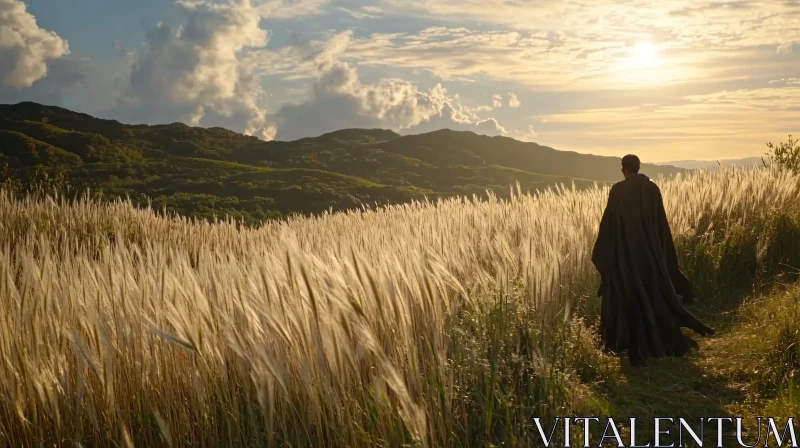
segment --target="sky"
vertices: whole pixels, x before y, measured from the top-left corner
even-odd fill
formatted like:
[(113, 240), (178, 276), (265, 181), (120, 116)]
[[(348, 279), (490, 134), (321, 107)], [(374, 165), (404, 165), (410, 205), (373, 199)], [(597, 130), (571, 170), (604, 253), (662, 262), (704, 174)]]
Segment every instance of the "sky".
[(635, 153), (645, 162), (725, 159), (764, 155), (767, 141), (777, 142), (800, 133), (800, 0), (472, 0), (12, 0), (0, 0), (0, 104), (33, 101), (134, 124), (183, 123), (198, 126), (221, 126), (265, 139), (291, 140), (346, 128), (385, 128), (407, 135), (446, 128), (532, 141), (558, 149), (613, 156)]

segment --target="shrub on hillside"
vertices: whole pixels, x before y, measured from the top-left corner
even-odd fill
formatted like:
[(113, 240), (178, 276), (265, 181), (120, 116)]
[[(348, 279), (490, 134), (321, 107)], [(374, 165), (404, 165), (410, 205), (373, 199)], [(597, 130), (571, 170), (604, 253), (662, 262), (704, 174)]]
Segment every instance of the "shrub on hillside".
[(790, 170), (795, 173), (800, 172), (800, 139), (794, 139), (790, 133), (787, 142), (779, 142), (777, 145), (771, 142), (767, 143), (769, 150), (766, 154), (767, 158), (762, 158), (762, 162), (766, 167), (775, 166)]

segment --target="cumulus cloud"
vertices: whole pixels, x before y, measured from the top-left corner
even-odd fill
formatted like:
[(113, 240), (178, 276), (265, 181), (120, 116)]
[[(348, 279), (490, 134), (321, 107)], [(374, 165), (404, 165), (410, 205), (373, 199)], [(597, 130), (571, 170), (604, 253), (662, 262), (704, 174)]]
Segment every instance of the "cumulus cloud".
[(538, 134), (532, 125), (528, 125), (527, 128), (510, 133), (509, 137), (522, 141), (532, 142), (538, 135)]
[(521, 106), (521, 102), (520, 101), (515, 93), (510, 93), (509, 95), (509, 99), (508, 106), (511, 108), (517, 108)]
[(68, 43), (55, 33), (41, 28), (37, 25), (36, 18), (28, 12), (24, 3), (19, 0), (0, 0), (0, 86), (7, 88), (26, 88), (47, 75), (49, 63), (70, 53)]
[(403, 133), (412, 134), (429, 132), (441, 129), (448, 129), (462, 131), (470, 131), (480, 134), (493, 136), (498, 135), (508, 135), (508, 130), (499, 124), (496, 119), (492, 118), (483, 119), (477, 116), (474, 110), (472, 110), (456, 102), (454, 98), (447, 98), (440, 110), (431, 115), (428, 119), (415, 126), (409, 128)]
[(91, 60), (84, 58), (63, 57), (48, 62), (48, 75), (37, 81), (30, 88), (0, 87), (0, 103), (12, 104), (24, 101), (30, 101), (50, 105), (65, 106), (63, 97), (72, 93), (78, 88), (87, 87), (87, 78), (93, 67)]
[(493, 98), (492, 107), (497, 108), (502, 107), (502, 96), (500, 95), (494, 95)]
[(482, 120), (472, 111), (458, 104), (454, 98), (449, 96), (447, 90), (439, 84), (424, 92), (407, 81), (391, 78), (385, 78), (373, 84), (361, 83), (355, 68), (340, 60), (352, 39), (352, 32), (348, 31), (333, 36), (313, 57), (318, 75), (305, 102), (285, 105), (271, 117), (277, 128), (276, 139), (289, 140), (318, 135), (342, 128), (387, 128), (399, 131), (413, 130), (417, 132), (444, 128), (472, 130), (476, 132), (495, 135), (507, 132), (493, 119)]
[(122, 118), (149, 122), (182, 120), (192, 125), (211, 125), (228, 127), (265, 138), (271, 138), (275, 131), (266, 125), (266, 110), (261, 106), (263, 93), (250, 64), (241, 55), (249, 49), (266, 46), (269, 34), (259, 26), (262, 15), (250, 0), (235, 0), (225, 3), (179, 0), (177, 3), (185, 18), (185, 23), (174, 30), (162, 22), (148, 32), (145, 50), (134, 57), (128, 81), (118, 99), (114, 114)]

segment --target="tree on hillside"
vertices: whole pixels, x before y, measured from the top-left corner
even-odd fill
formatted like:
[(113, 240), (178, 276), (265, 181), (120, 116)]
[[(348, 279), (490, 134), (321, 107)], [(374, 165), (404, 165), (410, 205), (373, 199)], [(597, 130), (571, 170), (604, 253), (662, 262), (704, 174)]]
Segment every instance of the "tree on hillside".
[(8, 163), (4, 163), (0, 171), (0, 189), (19, 194), (50, 194), (55, 193), (62, 194), (66, 194), (71, 190), (71, 186), (63, 170), (52, 170), (52, 175), (43, 165), (39, 165), (34, 169), (21, 175), (11, 168)]
[(22, 190), (22, 183), (8, 163), (4, 163), (2, 169), (0, 172), (0, 189), (8, 191), (16, 192)]
[(777, 145), (771, 142), (767, 143), (769, 150), (766, 154), (767, 158), (765, 160), (762, 156), (762, 162), (765, 167), (774, 166), (790, 170), (795, 173), (800, 172), (800, 139), (794, 139), (790, 133), (787, 142), (779, 142)]

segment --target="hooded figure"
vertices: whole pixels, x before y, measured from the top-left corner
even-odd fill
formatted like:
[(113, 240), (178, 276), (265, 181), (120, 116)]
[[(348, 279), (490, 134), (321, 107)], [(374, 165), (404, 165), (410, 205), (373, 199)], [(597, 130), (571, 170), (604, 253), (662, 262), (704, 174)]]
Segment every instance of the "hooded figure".
[(629, 154), (622, 159), (624, 179), (612, 186), (592, 255), (593, 263), (599, 272), (602, 281), (598, 296), (602, 296), (600, 323), (601, 336), (606, 348), (614, 352), (627, 351), (632, 364), (640, 364), (646, 357), (681, 356), (698, 345), (695, 341), (682, 333), (681, 327), (686, 327), (702, 335), (714, 334), (714, 330), (705, 325), (683, 307), (679, 300), (678, 295), (688, 304), (693, 302), (692, 284), (679, 268), (677, 255), (659, 187), (646, 176), (638, 173), (640, 164), (638, 157)]

